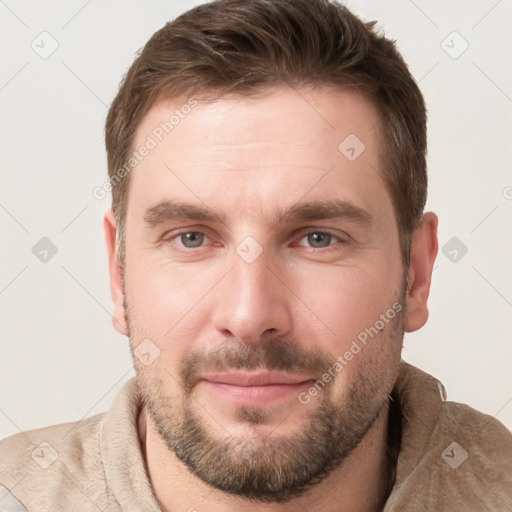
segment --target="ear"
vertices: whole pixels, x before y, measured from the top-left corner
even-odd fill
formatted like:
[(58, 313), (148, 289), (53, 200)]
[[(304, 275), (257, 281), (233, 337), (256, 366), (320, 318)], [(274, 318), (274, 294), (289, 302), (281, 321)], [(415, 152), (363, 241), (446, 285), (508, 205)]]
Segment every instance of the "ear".
[(111, 294), (113, 302), (113, 325), (118, 332), (123, 335), (127, 335), (128, 331), (125, 318), (124, 300), (124, 296), (122, 280), (122, 271), (116, 251), (116, 220), (112, 209), (109, 209), (104, 216), (104, 225), (105, 239), (108, 253), (109, 263), (110, 282)]
[(414, 231), (412, 239), (410, 264), (408, 272), (408, 288), (406, 299), (405, 331), (412, 332), (421, 328), (426, 322), (429, 314), (427, 304), (431, 282), (431, 276), (435, 259), (438, 251), (438, 243), (437, 234), (438, 218), (434, 213), (428, 212), (423, 215), (419, 227)]

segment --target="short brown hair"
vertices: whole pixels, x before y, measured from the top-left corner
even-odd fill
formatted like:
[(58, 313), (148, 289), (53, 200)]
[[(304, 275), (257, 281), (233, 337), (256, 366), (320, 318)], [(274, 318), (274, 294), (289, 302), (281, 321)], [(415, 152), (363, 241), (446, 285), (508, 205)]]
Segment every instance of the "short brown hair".
[(124, 230), (127, 198), (130, 180), (125, 166), (133, 148), (136, 132), (144, 116), (157, 101), (186, 94), (190, 97), (197, 93), (252, 95), (274, 85), (287, 84), (293, 87), (330, 85), (355, 88), (370, 98), (380, 113), (381, 137), (382, 175), (392, 199), (398, 226), (403, 264), (409, 266), (411, 237), (421, 218), (427, 194), (426, 151), (426, 111), (422, 95), (393, 41), (377, 33), (374, 22), (363, 22), (342, 5), (325, 0), (217, 0), (191, 9), (163, 27), (151, 37), (128, 71), (111, 106), (106, 120), (105, 133), (109, 177), (112, 188), (113, 208), (118, 226), (118, 257), (123, 266), (125, 249)]

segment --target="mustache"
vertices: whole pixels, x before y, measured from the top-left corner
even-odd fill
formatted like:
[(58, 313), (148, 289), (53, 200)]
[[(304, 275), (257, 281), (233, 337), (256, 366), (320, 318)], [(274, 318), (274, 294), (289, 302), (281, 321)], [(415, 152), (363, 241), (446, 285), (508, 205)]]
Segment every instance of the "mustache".
[(217, 348), (209, 351), (197, 350), (185, 357), (181, 364), (180, 375), (181, 382), (186, 392), (190, 392), (193, 387), (205, 372), (221, 372), (233, 369), (242, 370), (253, 370), (257, 369), (274, 370), (321, 375), (330, 367), (335, 359), (330, 354), (318, 350), (314, 351), (307, 351), (291, 343), (281, 340), (272, 339), (256, 345), (249, 345), (238, 342), (225, 342)]

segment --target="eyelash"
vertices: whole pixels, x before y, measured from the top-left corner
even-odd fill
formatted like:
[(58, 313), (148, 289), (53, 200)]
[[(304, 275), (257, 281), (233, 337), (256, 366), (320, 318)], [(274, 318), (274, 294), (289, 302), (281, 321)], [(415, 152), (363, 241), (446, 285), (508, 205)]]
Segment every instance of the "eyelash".
[[(312, 234), (328, 235), (337, 240), (337, 243), (345, 243), (342, 237), (329, 230), (322, 230), (313, 229), (302, 232), (299, 240), (301, 240)], [(192, 230), (188, 229), (175, 233), (171, 236), (162, 238), (162, 243), (170, 243), (176, 240), (182, 235), (192, 233), (204, 235), (209, 238), (209, 234), (199, 230)], [(333, 250), (333, 246), (338, 244), (335, 243), (325, 247), (318, 248), (312, 247), (301, 246), (316, 252), (317, 251), (327, 252)], [(196, 247), (186, 247), (186, 246), (177, 244), (181, 251), (189, 252), (204, 247), (204, 244)]]

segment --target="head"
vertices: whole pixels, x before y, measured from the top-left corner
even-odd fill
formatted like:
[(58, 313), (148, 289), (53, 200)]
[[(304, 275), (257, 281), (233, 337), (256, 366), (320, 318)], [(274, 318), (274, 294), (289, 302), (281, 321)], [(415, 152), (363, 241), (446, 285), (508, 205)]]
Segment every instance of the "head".
[[(192, 9), (155, 33), (129, 70), (110, 109), (106, 124), (106, 143), (114, 206), (105, 218), (116, 329), (129, 335), (140, 390), (146, 411), (171, 452), (198, 477), (219, 489), (254, 499), (280, 501), (299, 494), (341, 465), (382, 415), (398, 371), (404, 330), (418, 330), (426, 320), (430, 275), (437, 249), (435, 216), (423, 213), (426, 196), (426, 116), (423, 98), (394, 44), (340, 5), (322, 0), (221, 0)], [(217, 380), (232, 373), (292, 380), (270, 397), (238, 395)], [(138, 357), (138, 346), (149, 350), (151, 363)]]

